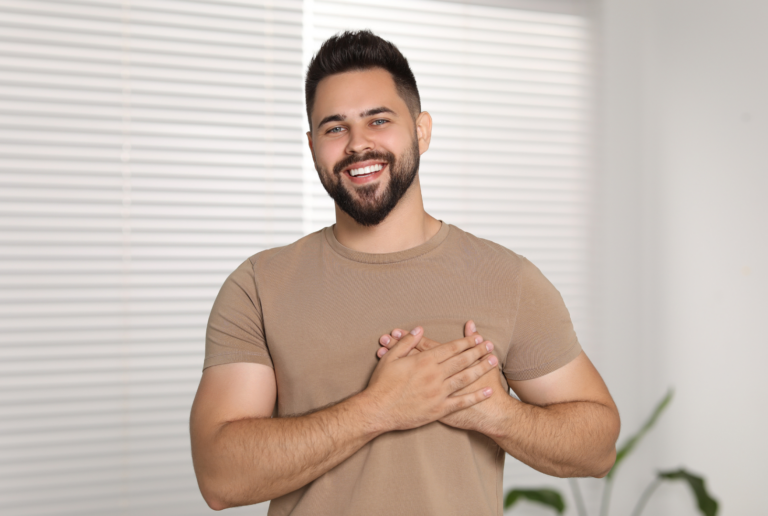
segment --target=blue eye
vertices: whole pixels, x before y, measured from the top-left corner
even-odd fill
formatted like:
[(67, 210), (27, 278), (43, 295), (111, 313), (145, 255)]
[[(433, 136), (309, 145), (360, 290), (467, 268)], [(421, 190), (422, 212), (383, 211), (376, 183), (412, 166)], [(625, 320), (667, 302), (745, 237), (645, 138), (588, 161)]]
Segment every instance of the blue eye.
[(341, 129), (341, 127), (337, 127), (339, 126), (335, 127), (334, 127), (327, 131), (328, 134), (337, 132), (336, 129)]
[(373, 122), (373, 123), (377, 125), (381, 125), (382, 124), (377, 124), (377, 122), (383, 122), (385, 123), (389, 121), (382, 119), (378, 119)]

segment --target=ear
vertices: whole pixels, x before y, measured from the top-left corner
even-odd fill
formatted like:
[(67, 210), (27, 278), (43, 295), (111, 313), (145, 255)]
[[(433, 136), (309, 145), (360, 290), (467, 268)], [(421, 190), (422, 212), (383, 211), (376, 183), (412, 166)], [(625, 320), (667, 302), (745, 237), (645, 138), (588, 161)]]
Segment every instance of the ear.
[(315, 157), (314, 152), (313, 143), (311, 131), (307, 131), (306, 134), (308, 140), (308, 144), (312, 155), (313, 161), (315, 161)]
[(418, 116), (415, 123), (416, 127), (416, 131), (419, 147), (419, 153), (420, 155), (427, 151), (429, 147), (431, 139), (432, 121), (431, 115), (427, 112), (423, 110)]

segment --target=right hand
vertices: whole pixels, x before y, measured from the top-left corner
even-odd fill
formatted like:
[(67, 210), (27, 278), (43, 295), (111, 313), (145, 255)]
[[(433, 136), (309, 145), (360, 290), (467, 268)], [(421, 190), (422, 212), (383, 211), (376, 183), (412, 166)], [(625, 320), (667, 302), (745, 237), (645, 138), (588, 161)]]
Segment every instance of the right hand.
[(374, 400), (388, 430), (402, 430), (415, 428), (440, 419), (447, 415), (474, 405), (489, 398), (493, 390), (487, 387), (465, 394), (453, 395), (488, 372), (496, 369), (498, 360), (490, 352), (489, 343), (476, 335), (456, 340), (423, 352), (408, 356), (420, 341), (423, 335), (423, 328), (417, 327), (394, 345), (379, 362), (364, 392)]

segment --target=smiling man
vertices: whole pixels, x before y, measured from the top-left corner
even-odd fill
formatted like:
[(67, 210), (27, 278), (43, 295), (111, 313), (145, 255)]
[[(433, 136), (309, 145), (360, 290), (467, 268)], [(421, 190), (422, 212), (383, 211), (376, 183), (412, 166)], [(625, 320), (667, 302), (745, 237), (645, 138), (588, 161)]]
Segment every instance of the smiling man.
[[(342, 33), (325, 42), (309, 66), (306, 79), (308, 141), (320, 180), (336, 204), (336, 224), (286, 246), (256, 253), (233, 272), (222, 287), (209, 318), (204, 371), (191, 414), (192, 457), (202, 495), (214, 510), (271, 500), (269, 515), (501, 515), (504, 451), (543, 472), (559, 476), (602, 476), (612, 467), (619, 426), (618, 412), (601, 378), (582, 351), (560, 294), (529, 261), (509, 250), (436, 219), (424, 211), (419, 180), (419, 157), (430, 148), (432, 117), (421, 109), (418, 88), (407, 61), (395, 47), (368, 31)], [(509, 396), (510, 386), (520, 399)]]

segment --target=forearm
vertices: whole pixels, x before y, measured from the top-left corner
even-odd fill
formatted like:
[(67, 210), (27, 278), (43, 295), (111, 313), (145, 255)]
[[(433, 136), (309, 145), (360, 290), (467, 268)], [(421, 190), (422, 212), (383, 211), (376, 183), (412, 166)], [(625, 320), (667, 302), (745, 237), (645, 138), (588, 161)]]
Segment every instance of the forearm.
[(539, 471), (558, 477), (602, 477), (609, 471), (615, 460), (615, 443), (618, 437), (619, 419), (615, 409), (596, 402), (580, 401), (561, 403), (541, 407), (521, 402), (510, 396), (500, 396), (493, 405), (489, 404), (483, 407), (483, 417), (479, 418), (477, 430), (490, 437), (509, 454)]
[(300, 488), (336, 466), (384, 431), (364, 392), (331, 407), (301, 417), (244, 419), (223, 424), (195, 448), (194, 460), (201, 491), (209, 505), (215, 509), (252, 504), (272, 499)]

